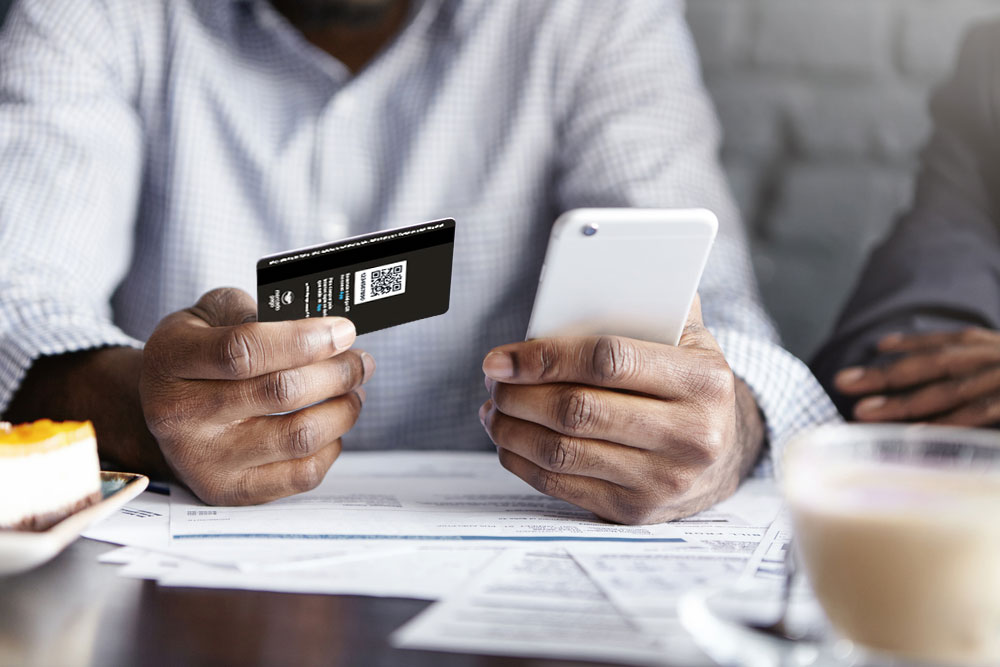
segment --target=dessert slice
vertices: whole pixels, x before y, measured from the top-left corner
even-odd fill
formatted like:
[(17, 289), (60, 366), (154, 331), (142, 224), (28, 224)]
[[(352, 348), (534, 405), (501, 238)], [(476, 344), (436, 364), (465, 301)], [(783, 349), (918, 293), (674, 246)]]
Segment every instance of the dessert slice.
[(16, 426), (0, 421), (0, 530), (45, 530), (69, 515), (101, 498), (100, 472), (95, 433), (91, 422), (56, 422), (45, 419)]

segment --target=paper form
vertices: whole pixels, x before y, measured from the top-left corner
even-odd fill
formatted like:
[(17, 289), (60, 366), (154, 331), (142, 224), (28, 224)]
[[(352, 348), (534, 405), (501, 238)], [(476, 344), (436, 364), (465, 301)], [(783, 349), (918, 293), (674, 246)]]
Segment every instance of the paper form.
[(492, 453), (402, 452), (351, 452), (343, 454), (319, 487), (306, 493), (254, 507), (207, 507), (183, 490), (172, 495), (170, 526), (173, 542), (196, 539), (243, 538), (290, 540), (400, 539), (481, 540), (514, 543), (548, 541), (652, 542), (673, 543), (685, 541), (676, 525), (626, 526), (604, 522), (587, 511), (538, 492), (501, 467)]
[[(170, 498), (145, 493), (108, 521), (87, 532), (90, 537), (132, 546), (102, 556), (102, 560), (124, 564), (122, 575), (157, 579), (160, 585), (402, 597), (442, 600), (394, 635), (394, 641), (408, 648), (620, 662), (625, 664), (694, 666), (709, 664), (678, 621), (677, 598), (695, 588), (780, 587), (789, 529), (778, 491), (770, 480), (747, 480), (733, 497), (704, 512), (672, 524), (632, 527), (609, 524), (565, 502), (542, 495), (499, 466), (493, 454), (414, 452), (345, 453), (322, 484), (315, 491), (254, 508), (205, 507), (184, 489), (174, 488)], [(810, 599), (800, 583), (793, 598), (796, 611)]]
[(83, 532), (83, 537), (96, 540), (146, 549), (165, 549), (169, 547), (169, 525), (170, 503), (168, 495), (145, 491), (112, 515)]
[(478, 576), (466, 590), (433, 606), (394, 634), (391, 641), (398, 647), (485, 654), (611, 661), (637, 665), (669, 664), (656, 640), (644, 634), (617, 610), (577, 563), (564, 550), (540, 550), (508, 549)]
[(663, 649), (675, 656), (684, 655), (688, 658), (682, 664), (706, 661), (680, 623), (677, 607), (681, 595), (695, 588), (724, 586), (738, 581), (747, 564), (747, 556), (715, 553), (696, 548), (667, 550), (635, 549), (614, 553), (568, 547), (573, 557), (602, 590), (611, 602), (646, 634), (657, 639)]
[[(775, 596), (779, 597), (786, 583), (787, 564), (786, 559), (789, 551), (792, 547), (792, 523), (787, 511), (783, 511), (771, 525), (752, 556), (739, 584), (746, 589), (769, 589), (775, 591)], [(786, 619), (787, 626), (800, 634), (829, 635), (832, 630), (813, 592), (805, 572), (800, 567), (791, 583), (791, 591)]]
[(460, 590), (469, 579), (504, 550), (493, 545), (434, 545), (372, 549), (361, 555), (356, 549), (346, 548), (341, 554), (300, 564), (293, 568), (262, 568), (251, 572), (207, 565), (167, 554), (149, 553), (144, 558), (132, 561), (121, 570), (122, 577), (156, 578), (161, 586), (240, 589), (280, 592), (361, 595), (436, 600)]
[(778, 514), (783, 504), (782, 498), (772, 479), (750, 478), (743, 482), (734, 495), (718, 503), (714, 507), (692, 516), (676, 521), (676, 525), (683, 527), (694, 526), (704, 527), (715, 526), (748, 526), (766, 528), (770, 525)]
[(761, 539), (750, 559), (742, 578), (743, 584), (755, 581), (774, 583), (781, 585), (786, 575), (786, 567), (785, 562), (788, 550), (791, 542), (792, 530), (790, 519), (786, 512), (782, 512), (775, 520)]
[[(113, 550), (99, 557), (99, 562), (111, 564), (126, 564), (147, 553), (168, 554), (216, 566), (226, 566), (249, 571), (270, 568), (292, 568), (314, 560), (339, 556), (351, 547), (344, 545), (305, 542), (281, 543), (265, 540), (243, 540), (172, 543), (169, 533), (170, 495), (146, 491), (128, 503), (113, 515), (84, 532), (83, 536), (95, 540), (124, 545), (126, 549)], [(357, 544), (353, 548), (354, 552), (370, 553), (374, 545)], [(173, 493), (179, 493), (175, 487)]]

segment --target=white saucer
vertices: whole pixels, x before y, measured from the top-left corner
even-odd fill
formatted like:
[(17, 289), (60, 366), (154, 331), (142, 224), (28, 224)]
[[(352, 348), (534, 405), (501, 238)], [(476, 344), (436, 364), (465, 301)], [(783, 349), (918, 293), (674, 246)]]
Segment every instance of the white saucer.
[(109, 516), (144, 490), (149, 482), (147, 477), (139, 474), (101, 471), (102, 500), (76, 512), (45, 531), (0, 531), (0, 576), (15, 574), (34, 568), (52, 559), (77, 538), (91, 525)]

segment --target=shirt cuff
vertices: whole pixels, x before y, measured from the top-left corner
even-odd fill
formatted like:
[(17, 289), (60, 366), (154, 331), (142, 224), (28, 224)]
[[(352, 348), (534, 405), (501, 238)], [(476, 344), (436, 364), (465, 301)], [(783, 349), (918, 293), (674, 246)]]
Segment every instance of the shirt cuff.
[(37, 326), (23, 326), (8, 329), (0, 333), (0, 414), (4, 413), (32, 364), (37, 358), (90, 349), (115, 346), (142, 348), (143, 342), (129, 336), (109, 322), (85, 316), (62, 316), (49, 319)]
[(807, 366), (801, 361), (772, 341), (751, 336), (741, 332), (726, 329), (712, 331), (735, 375), (747, 384), (764, 416), (770, 452), (770, 461), (765, 460), (755, 473), (760, 474), (770, 464), (772, 472), (780, 476), (783, 451), (790, 438), (801, 431), (824, 424), (843, 422), (841, 417), (830, 399)]

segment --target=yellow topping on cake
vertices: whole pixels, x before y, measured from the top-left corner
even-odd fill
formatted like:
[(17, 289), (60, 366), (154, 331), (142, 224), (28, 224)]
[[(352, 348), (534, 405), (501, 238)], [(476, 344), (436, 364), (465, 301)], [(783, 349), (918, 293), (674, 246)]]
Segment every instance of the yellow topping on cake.
[(42, 419), (35, 422), (12, 426), (6, 423), (0, 423), (0, 457), (11, 456), (21, 456), (31, 453), (39, 453), (51, 451), (96, 436), (91, 421), (80, 422), (76, 421), (57, 422), (47, 419)]

